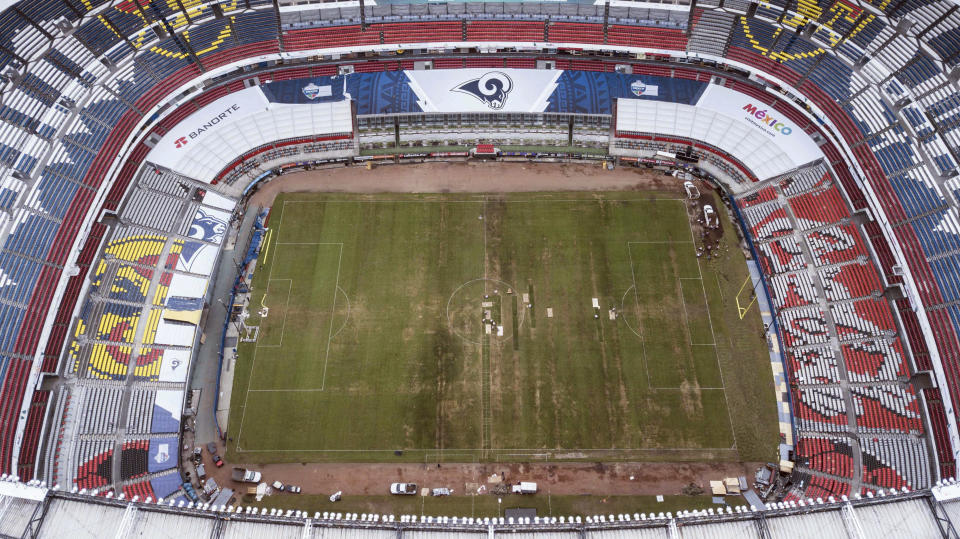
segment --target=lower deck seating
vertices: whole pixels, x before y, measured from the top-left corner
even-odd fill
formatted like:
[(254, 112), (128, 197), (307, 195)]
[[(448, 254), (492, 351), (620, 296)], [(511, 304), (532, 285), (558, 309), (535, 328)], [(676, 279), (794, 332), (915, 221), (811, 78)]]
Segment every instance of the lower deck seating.
[(77, 488), (84, 489), (99, 489), (112, 483), (113, 443), (109, 441), (84, 441), (79, 443), (74, 461), (77, 465), (74, 482)]
[(125, 497), (130, 500), (134, 500), (135, 499), (140, 501), (153, 500), (158, 500), (150, 481), (142, 481), (129, 484), (123, 486), (122, 490)]
[(797, 429), (801, 431), (820, 432), (843, 432), (847, 430), (848, 422), (846, 411), (846, 406), (839, 387), (817, 386), (809, 386), (794, 389), (792, 399)]
[(133, 440), (123, 444), (121, 455), (121, 480), (127, 480), (136, 478), (148, 474), (149, 440)]
[(918, 400), (911, 386), (907, 385), (891, 384), (879, 385), (856, 386), (851, 389), (856, 416), (857, 430), (862, 433), (882, 433), (899, 432), (919, 435), (923, 433), (923, 423)]
[(809, 275), (805, 271), (796, 273), (784, 274), (776, 276), (770, 281), (774, 304), (777, 309), (810, 305), (818, 300), (819, 295)]
[(801, 437), (796, 445), (796, 453), (801, 461), (800, 463), (810, 469), (821, 472), (841, 477), (854, 478), (853, 451), (848, 442), (840, 438), (814, 437)]
[(863, 459), (863, 482), (883, 488), (901, 488), (905, 486), (914, 489), (928, 488), (930, 475), (925, 447), (921, 440), (902, 438), (874, 438), (861, 440)]
[(788, 356), (791, 376), (799, 384), (807, 385), (830, 384), (838, 384), (839, 376), (839, 369), (836, 356), (832, 348), (828, 346), (815, 347), (791, 350)]

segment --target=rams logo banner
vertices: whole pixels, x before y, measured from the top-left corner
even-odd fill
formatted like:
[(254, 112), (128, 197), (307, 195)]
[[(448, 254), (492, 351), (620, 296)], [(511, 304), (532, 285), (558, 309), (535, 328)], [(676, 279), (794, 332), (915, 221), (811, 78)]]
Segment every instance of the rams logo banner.
[(485, 104), (490, 108), (495, 110), (499, 110), (503, 108), (510, 93), (514, 87), (512, 79), (504, 73), (497, 71), (493, 71), (485, 74), (478, 78), (467, 81), (451, 89), (451, 91), (465, 93), (473, 96)]
[[(413, 94), (406, 98), (422, 112), (468, 112), (489, 113), (512, 112), (541, 112), (546, 110), (551, 96), (557, 90), (557, 81), (564, 72), (560, 70), (507, 69), (490, 69), (470, 68), (466, 69), (410, 70), (403, 72), (408, 79), (407, 88)], [(351, 83), (348, 78), (348, 90)]]

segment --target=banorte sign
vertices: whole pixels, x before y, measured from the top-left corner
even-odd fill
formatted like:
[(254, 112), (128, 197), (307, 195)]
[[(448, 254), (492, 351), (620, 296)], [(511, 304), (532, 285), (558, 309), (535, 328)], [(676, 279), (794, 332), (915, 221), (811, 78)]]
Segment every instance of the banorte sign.
[(240, 110), (239, 104), (231, 104), (230, 106), (207, 121), (194, 130), (187, 133), (187, 136), (182, 136), (175, 139), (174, 144), (177, 149), (184, 147), (190, 140), (194, 140), (209, 129), (217, 125), (222, 121), (228, 118), (235, 112)]
[(778, 119), (771, 116), (767, 116), (767, 110), (759, 110), (756, 106), (751, 103), (747, 103), (742, 109), (759, 122), (771, 128), (778, 133), (789, 136), (792, 132), (792, 128), (783, 123)]

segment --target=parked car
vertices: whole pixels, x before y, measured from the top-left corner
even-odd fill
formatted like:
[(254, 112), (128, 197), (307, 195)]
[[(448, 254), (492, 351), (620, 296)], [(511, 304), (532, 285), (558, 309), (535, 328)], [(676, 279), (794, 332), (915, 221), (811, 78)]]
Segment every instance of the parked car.
[(209, 442), (206, 447), (207, 447), (208, 452), (212, 455), (216, 455), (217, 453), (217, 446), (215, 442)]
[(294, 485), (286, 485), (285, 487), (285, 491), (290, 493), (294, 493), (298, 494), (301, 493), (301, 487)]
[(279, 481), (274, 481), (271, 486), (276, 490), (280, 492), (284, 491), (285, 487), (283, 483)]
[(214, 455), (213, 457), (213, 461), (216, 467), (218, 468), (222, 467), (224, 463), (222, 459), (219, 455)]
[(390, 487), (390, 493), (396, 495), (412, 495), (416, 494), (417, 490), (417, 485), (412, 483), (392, 483)]

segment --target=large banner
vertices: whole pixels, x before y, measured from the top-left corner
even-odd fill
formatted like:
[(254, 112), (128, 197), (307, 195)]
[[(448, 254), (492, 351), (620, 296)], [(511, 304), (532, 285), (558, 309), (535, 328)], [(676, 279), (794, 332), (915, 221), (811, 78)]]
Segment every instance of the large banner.
[(176, 437), (162, 437), (151, 439), (149, 443), (148, 470), (151, 473), (155, 473), (176, 467), (179, 447), (178, 441)]
[(181, 121), (165, 135), (150, 153), (148, 160), (156, 164), (175, 170), (184, 155), (193, 147), (200, 145), (206, 140), (213, 139), (237, 120), (266, 109), (269, 103), (259, 88), (254, 87), (235, 92), (216, 100)]
[(174, 433), (179, 432), (181, 409), (183, 398), (183, 390), (157, 390), (154, 404), (151, 428), (151, 433)]
[[(197, 180), (210, 182), (226, 167), (251, 150), (279, 140), (314, 137), (319, 135), (336, 134), (348, 137), (352, 130), (350, 103), (344, 99), (305, 104), (287, 104), (269, 101), (260, 87), (253, 87), (221, 98), (192, 114), (169, 131), (147, 156), (147, 160)], [(211, 201), (216, 208), (203, 206), (191, 226), (189, 236), (220, 244), (230, 213), (219, 208), (234, 206), (224, 199)]]
[(423, 112), (540, 112), (546, 109), (549, 97), (553, 94), (562, 71), (527, 69), (502, 69), (498, 70), (482, 69), (457, 69), (453, 70), (424, 70), (407, 72), (410, 86), (417, 97), (417, 103)]
[[(756, 108), (748, 96), (713, 86), (696, 105), (625, 99), (618, 100), (616, 119), (616, 130), (621, 132), (654, 133), (706, 142), (737, 158), (761, 180), (775, 176), (822, 157), (819, 147), (807, 134), (791, 122), (769, 113), (772, 109)], [(773, 119), (765, 123), (761, 120), (769, 117)], [(723, 92), (712, 93), (716, 87)]]
[(696, 104), (700, 108), (714, 111), (753, 127), (792, 158), (796, 164), (804, 164), (822, 157), (819, 147), (800, 127), (766, 104), (752, 97), (718, 85), (711, 84)]
[(636, 99), (695, 104), (708, 85), (704, 82), (655, 76), (581, 71), (494, 68), (488, 69), (460, 69), (391, 71), (268, 82), (262, 85), (264, 94), (271, 102), (289, 104), (319, 103), (349, 99), (354, 101), (359, 115), (431, 112), (457, 113), (464, 112), (539, 112), (593, 114), (611, 114), (616, 99)]

